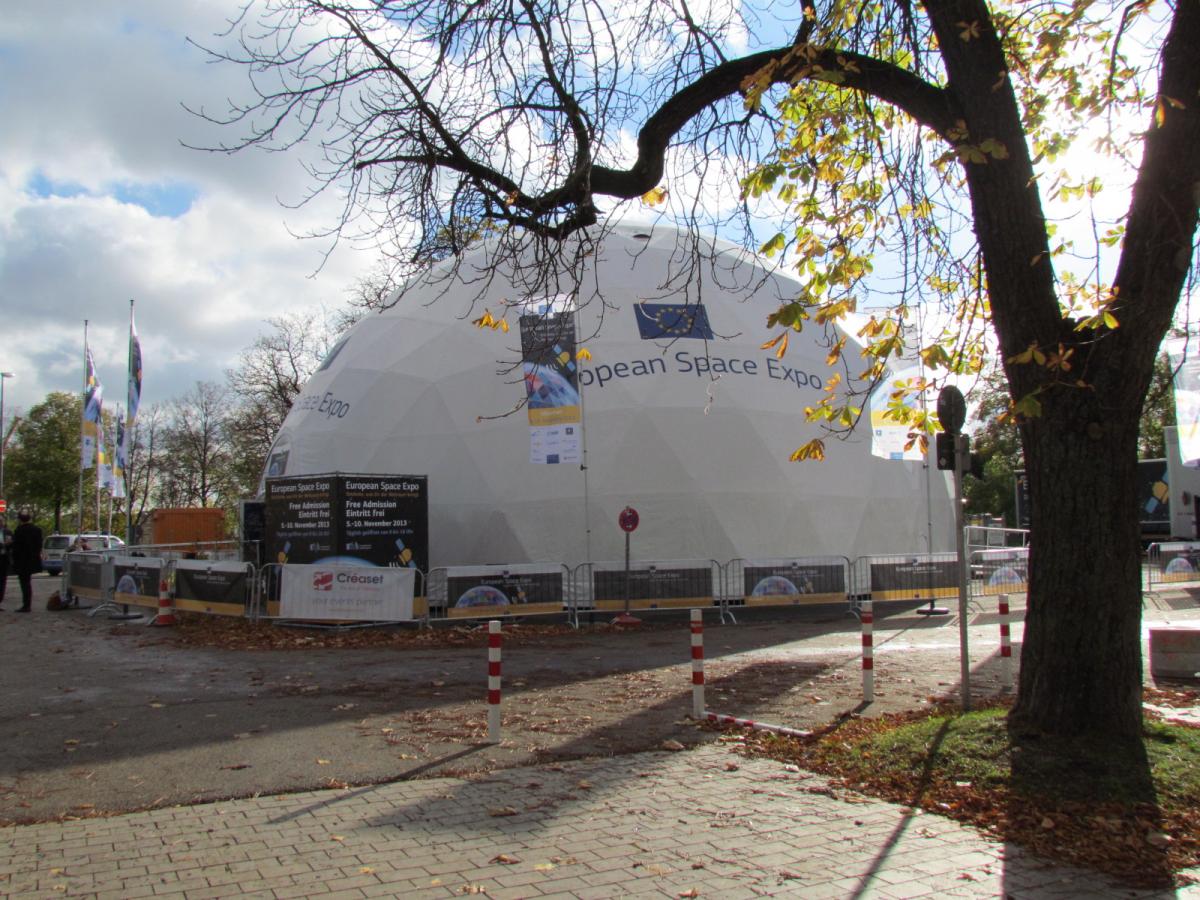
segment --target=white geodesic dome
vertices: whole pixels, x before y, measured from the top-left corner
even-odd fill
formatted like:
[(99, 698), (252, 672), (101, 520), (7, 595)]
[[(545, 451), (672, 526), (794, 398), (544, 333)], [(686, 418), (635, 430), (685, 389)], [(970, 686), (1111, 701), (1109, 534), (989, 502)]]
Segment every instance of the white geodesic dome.
[[(919, 463), (872, 457), (869, 422), (850, 441), (828, 440), (825, 461), (790, 463), (791, 452), (822, 431), (804, 420), (803, 409), (817, 402), (831, 373), (825, 362), (829, 347), (817, 326), (793, 335), (783, 360), (763, 348), (766, 316), (797, 290), (795, 282), (769, 271), (734, 245), (716, 242), (704, 264), (679, 285), (682, 251), (677, 230), (656, 226), (653, 231), (613, 230), (590, 257), (576, 300), (579, 343), (592, 354), (580, 367), (586, 471), (579, 465), (530, 462), (530, 427), (525, 408), (517, 309), (510, 309), (508, 333), (471, 324), (486, 310), (499, 319), (508, 305), (529, 300), (503, 267), (489, 274), (486, 247), (406, 288), (395, 306), (356, 325), (305, 387), (272, 447), (273, 476), (331, 473), (427, 475), (428, 479), (430, 566), (618, 560), (625, 551), (617, 514), (628, 505), (641, 514), (632, 549), (637, 559), (728, 559), (919, 552), (953, 547), (953, 515), (945, 477)], [(634, 306), (642, 303), (703, 303), (713, 337), (643, 338)]]

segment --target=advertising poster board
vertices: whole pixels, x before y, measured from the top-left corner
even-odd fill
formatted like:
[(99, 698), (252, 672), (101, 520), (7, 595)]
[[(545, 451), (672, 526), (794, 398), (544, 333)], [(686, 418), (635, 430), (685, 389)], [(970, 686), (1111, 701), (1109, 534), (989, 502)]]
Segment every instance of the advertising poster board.
[(531, 444), (531, 462), (542, 464), (578, 464), (581, 460), (581, 408), (574, 314), (570, 312), (547, 312), (537, 315), (522, 315), (519, 320), (522, 350), (522, 359)]
[(423, 476), (381, 476), (340, 476), (340, 555), (365, 561), (377, 566), (391, 565), (428, 570), (428, 502), (427, 479)]
[(174, 563), (175, 577), (175, 608), (224, 615), (243, 616), (248, 614), (251, 596), (248, 570), (244, 564), (214, 563), (201, 560), (181, 560)]
[[(662, 568), (636, 569), (629, 572), (629, 600), (631, 609), (684, 608), (712, 605), (714, 592), (711, 566), (690, 568)], [(622, 569), (610, 570), (594, 570), (593, 575), (593, 594), (595, 608), (602, 610), (620, 610), (624, 608), (626, 593), (626, 572)]]
[(267, 478), (265, 499), (268, 540), (265, 563), (308, 563), (334, 555), (337, 539), (334, 516), (336, 503), (336, 477), (331, 475)]
[(498, 615), (519, 615), (563, 612), (564, 603), (563, 572), (561, 567), (552, 570), (528, 571), (505, 570), (457, 574), (460, 570), (450, 570), (447, 579), (447, 617), (484, 617)]
[(870, 563), (870, 581), (873, 600), (906, 599), (936, 599), (958, 596), (957, 559), (954, 554), (929, 554), (901, 559), (872, 559)]
[(746, 606), (769, 605), (801, 605), (846, 602), (846, 561), (838, 559), (825, 562), (808, 562), (772, 563), (768, 561), (746, 560), (743, 569), (743, 587)]
[(114, 590), (113, 601), (119, 604), (157, 608), (159, 584), (161, 579), (162, 561), (156, 558), (116, 557), (112, 559)]
[(266, 479), (266, 563), (395, 566), (426, 570), (428, 566), (428, 482), (425, 476), (395, 475), (350, 475), (336, 474)]
[(69, 554), (67, 558), (68, 584), (71, 594), (80, 598), (99, 601), (105, 600), (103, 578), (103, 561), (101, 556), (94, 555)]
[(290, 565), (283, 568), (280, 613), (285, 618), (331, 621), (411, 621), (414, 617), (415, 569), (353, 566), (318, 565)]
[(1188, 582), (1200, 580), (1200, 542), (1169, 542), (1156, 545), (1159, 564), (1162, 570), (1161, 581), (1171, 583)]

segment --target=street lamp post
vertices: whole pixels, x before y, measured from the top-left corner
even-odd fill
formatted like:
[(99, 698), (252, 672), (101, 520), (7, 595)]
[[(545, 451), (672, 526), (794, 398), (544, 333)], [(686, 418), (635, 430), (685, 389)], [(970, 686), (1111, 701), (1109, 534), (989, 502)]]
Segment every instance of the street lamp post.
[(4, 430), (4, 389), (5, 381), (9, 378), (14, 377), (14, 373), (10, 372), (0, 372), (0, 500), (5, 499), (4, 484), (4, 452), (6, 441), (6, 436)]

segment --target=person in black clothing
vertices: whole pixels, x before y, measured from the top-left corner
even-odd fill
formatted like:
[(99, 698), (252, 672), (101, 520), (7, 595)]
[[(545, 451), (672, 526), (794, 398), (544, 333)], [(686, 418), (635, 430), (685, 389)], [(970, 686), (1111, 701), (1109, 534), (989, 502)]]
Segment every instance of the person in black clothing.
[(0, 605), (3, 601), (6, 591), (12, 535), (7, 526), (7, 518), (6, 514), (0, 514)]
[(28, 613), (31, 609), (32, 593), (31, 576), (42, 571), (42, 530), (32, 523), (30, 514), (23, 510), (18, 516), (19, 523), (13, 534), (11, 549), (11, 566), (18, 577), (22, 595), (22, 606), (16, 611)]

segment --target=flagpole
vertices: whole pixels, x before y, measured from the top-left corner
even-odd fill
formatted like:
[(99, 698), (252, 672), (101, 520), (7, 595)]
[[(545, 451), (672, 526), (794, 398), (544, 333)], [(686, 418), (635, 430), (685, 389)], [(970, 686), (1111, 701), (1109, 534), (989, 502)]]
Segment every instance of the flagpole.
[[(130, 324), (127, 345), (127, 403), (125, 411), (125, 425), (121, 450), (123, 454), (122, 477), (124, 481), (124, 496), (126, 516), (125, 544), (133, 544), (132, 489), (128, 478), (128, 474), (133, 438), (132, 431), (137, 410), (131, 393), (134, 371), (134, 299), (130, 298)], [(138, 390), (138, 402), (140, 402), (140, 380)], [(147, 490), (149, 487), (149, 480), (147, 480)]]
[(574, 305), (574, 321), (577, 339), (576, 344), (577, 378), (580, 402), (581, 462), (581, 467), (583, 478), (584, 505), (585, 547), (585, 560), (589, 565), (592, 561), (591, 540), (590, 507), (590, 498), (588, 476), (588, 461), (586, 415), (586, 411), (584, 395), (584, 383), (582, 377), (582, 362), (579, 358), (578, 347), (578, 336), (581, 335), (578, 296), (576, 294)]
[[(84, 348), (83, 387), (81, 395), (83, 399), (81, 409), (80, 432), (80, 440), (83, 441), (83, 422), (87, 412), (86, 408), (87, 398), (87, 378), (88, 320), (84, 319)], [(80, 463), (78, 486), (77, 519), (77, 533), (83, 533), (83, 495), (84, 473), (82, 457)]]

